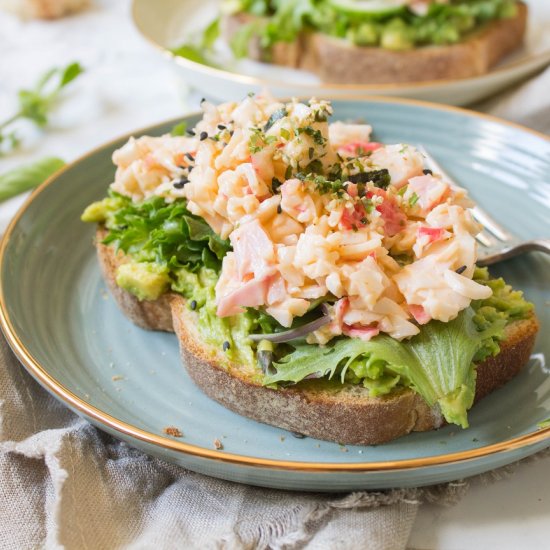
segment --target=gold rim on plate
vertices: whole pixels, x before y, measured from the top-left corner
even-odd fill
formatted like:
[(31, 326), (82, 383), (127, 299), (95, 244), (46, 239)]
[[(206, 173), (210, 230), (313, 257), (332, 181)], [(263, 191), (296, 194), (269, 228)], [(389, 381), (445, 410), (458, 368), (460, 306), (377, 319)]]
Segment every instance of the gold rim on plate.
[[(519, 59), (504, 66), (495, 68), (484, 74), (475, 76), (446, 79), (397, 83), (375, 84), (333, 84), (324, 82), (313, 84), (293, 83), (289, 85), (293, 88), (306, 90), (314, 87), (321, 92), (332, 91), (348, 91), (367, 92), (371, 91), (378, 95), (388, 91), (410, 88), (416, 90), (424, 88), (441, 88), (453, 83), (475, 82), (489, 76), (497, 76), (528, 63), (533, 64), (536, 68), (528, 69), (526, 73), (541, 71), (550, 63), (550, 47), (541, 52), (526, 55)], [(138, 0), (132, 0), (131, 11), (131, 16), (134, 26), (143, 39), (159, 52), (184, 68), (194, 70), (212, 77), (222, 78), (251, 86), (264, 87), (281, 87), (280, 81), (246, 75), (213, 67), (176, 55), (169, 49), (150, 37), (138, 22), (136, 13)], [(346, 99), (352, 98), (346, 94)]]
[[(339, 472), (346, 473), (379, 472), (397, 470), (409, 470), (426, 467), (451, 465), (507, 452), (538, 443), (550, 438), (550, 426), (498, 443), (469, 450), (421, 458), (365, 463), (333, 463), (286, 461), (245, 456), (206, 448), (173, 440), (138, 428), (111, 415), (93, 406), (69, 390), (48, 373), (46, 369), (36, 360), (19, 337), (8, 312), (3, 285), (0, 284), (0, 325), (11, 348), (25, 367), (41, 384), (71, 407), (86, 415), (97, 422), (117, 432), (156, 446), (192, 456), (235, 465), (262, 468), (320, 473)], [(30, 205), (40, 193), (55, 181), (59, 176), (73, 168), (84, 160), (115, 143), (135, 135), (141, 135), (154, 126), (172, 123), (168, 121), (140, 129), (109, 141), (83, 155), (51, 176), (29, 196), (11, 221), (0, 243), (0, 273), (3, 273), (7, 247), (15, 227)], [(504, 125), (529, 133), (550, 143), (550, 136), (493, 116), (479, 113), (466, 109), (423, 101), (406, 99), (394, 99), (374, 96), (367, 98), (355, 98), (371, 102), (405, 104), (445, 111), (450, 111)], [(193, 112), (177, 118), (173, 121), (198, 115), (201, 112)], [(334, 101), (347, 101), (343, 99), (334, 98)]]

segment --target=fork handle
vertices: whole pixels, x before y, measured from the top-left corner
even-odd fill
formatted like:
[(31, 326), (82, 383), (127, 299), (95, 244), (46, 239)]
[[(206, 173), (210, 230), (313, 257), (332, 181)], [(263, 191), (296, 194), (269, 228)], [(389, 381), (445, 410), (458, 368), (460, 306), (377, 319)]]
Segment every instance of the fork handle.
[(520, 244), (505, 248), (498, 253), (490, 256), (485, 260), (478, 261), (478, 265), (489, 265), (518, 256), (526, 252), (537, 251), (550, 255), (550, 239), (535, 239), (533, 240), (525, 241)]

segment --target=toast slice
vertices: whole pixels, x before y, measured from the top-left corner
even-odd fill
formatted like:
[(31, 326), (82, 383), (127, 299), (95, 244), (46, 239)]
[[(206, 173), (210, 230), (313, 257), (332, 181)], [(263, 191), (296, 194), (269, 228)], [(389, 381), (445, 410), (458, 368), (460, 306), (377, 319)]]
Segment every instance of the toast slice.
[[(524, 3), (519, 3), (517, 15), (511, 18), (493, 21), (473, 32), (459, 43), (445, 46), (424, 46), (405, 51), (395, 51), (374, 47), (358, 47), (345, 40), (318, 33), (304, 33), (294, 44), (277, 43), (271, 52), (270, 63), (308, 70), (316, 74), (325, 82), (340, 84), (375, 84), (416, 82), (465, 78), (478, 76), (486, 73), (505, 56), (521, 46), (526, 30), (528, 9)], [(227, 17), (224, 27), (226, 39), (230, 39), (240, 26), (254, 21), (254, 17), (245, 13)], [(249, 58), (266, 62), (265, 52), (260, 48), (258, 40), (250, 40)]]
[[(171, 300), (174, 328), (179, 341), (183, 363), (194, 382), (203, 392), (232, 411), (258, 421), (315, 438), (337, 442), (342, 444), (369, 445), (384, 443), (414, 431), (427, 431), (441, 427), (445, 423), (437, 409), (431, 409), (419, 395), (410, 389), (401, 390), (383, 397), (371, 398), (366, 388), (349, 384), (338, 387), (314, 380), (302, 382), (292, 387), (271, 389), (255, 382), (248, 367), (228, 361), (223, 351), (203, 343), (197, 328), (197, 314), (186, 306), (186, 300), (178, 295), (172, 295)], [(538, 319), (533, 315), (528, 319), (514, 322), (507, 326), (499, 355), (488, 359), (479, 365), (477, 371), (476, 402), (516, 376), (527, 363), (538, 331)]]
[[(141, 300), (116, 285), (116, 268), (126, 261), (124, 254), (115, 252), (115, 248), (101, 243), (107, 232), (101, 225), (97, 230), (95, 243), (100, 264), (105, 280), (120, 309), (135, 324), (145, 329), (176, 332), (184, 365), (194, 382), (205, 394), (237, 413), (268, 424), (315, 438), (334, 441), (344, 444), (369, 445), (383, 443), (415, 431), (428, 431), (442, 426), (444, 422), (438, 411), (430, 408), (420, 396), (410, 389), (401, 390), (384, 397), (371, 398), (367, 389), (351, 384), (337, 386), (316, 380), (305, 381), (291, 387), (274, 390), (263, 386), (255, 380), (253, 367), (230, 362), (222, 350), (204, 343), (198, 331), (197, 314), (187, 307), (185, 298), (176, 294), (166, 294), (153, 301)], [(500, 354), (485, 361), (477, 368), (476, 402), (516, 376), (528, 361), (539, 326), (536, 318), (533, 314), (529, 319), (512, 323), (507, 327)]]
[(101, 270), (104, 278), (111, 293), (124, 315), (141, 328), (149, 330), (156, 330), (170, 332), (174, 332), (173, 328), (169, 294), (165, 294), (156, 300), (140, 300), (117, 285), (116, 280), (117, 267), (128, 260), (122, 252), (117, 253), (114, 247), (101, 244), (108, 231), (102, 226), (97, 227), (95, 239), (95, 244)]

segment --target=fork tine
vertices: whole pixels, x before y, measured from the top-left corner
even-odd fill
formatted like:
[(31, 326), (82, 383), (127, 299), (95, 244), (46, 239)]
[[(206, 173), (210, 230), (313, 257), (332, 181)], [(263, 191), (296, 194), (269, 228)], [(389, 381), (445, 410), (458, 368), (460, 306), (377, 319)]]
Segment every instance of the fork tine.
[[(495, 221), (489, 214), (476, 205), (471, 210), (473, 217), (488, 231), (501, 241), (506, 242), (511, 240), (514, 238), (512, 234)], [(422, 145), (418, 145), (417, 148), (427, 160), (428, 167), (435, 172), (440, 174), (452, 187), (459, 187), (455, 181), (428, 152), (426, 148)], [(479, 238), (478, 240), (484, 244)]]
[(479, 233), (475, 237), (478, 242), (482, 245), (488, 248), (489, 248), (495, 245), (496, 243), (489, 233), (483, 230)]
[(485, 212), (476, 205), (471, 210), (473, 217), (482, 225), (496, 237), (500, 240), (504, 242), (508, 241), (513, 239), (513, 237), (506, 229), (501, 226), (495, 221)]

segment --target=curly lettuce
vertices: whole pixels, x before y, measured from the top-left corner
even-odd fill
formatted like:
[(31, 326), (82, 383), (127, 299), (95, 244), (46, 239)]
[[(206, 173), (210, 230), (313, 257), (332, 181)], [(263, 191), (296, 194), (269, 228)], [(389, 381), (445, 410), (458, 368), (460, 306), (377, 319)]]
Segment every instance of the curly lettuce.
[(468, 427), (467, 412), (472, 405), (475, 393), (476, 363), (500, 352), (499, 341), (504, 337), (504, 329), (509, 322), (524, 318), (532, 311), (533, 306), (524, 300), (522, 293), (514, 290), (501, 279), (490, 279), (486, 269), (476, 269), (475, 280), (491, 287), (494, 294), (488, 299), (474, 302), (455, 319), (447, 323), (433, 321), (422, 327), (420, 333), (409, 340), (400, 342), (386, 335), (380, 335), (367, 342), (351, 338), (341, 338), (325, 347), (306, 344), (297, 344), (293, 351), (274, 364), (276, 370), (264, 378), (264, 385), (297, 383), (307, 378), (319, 378), (338, 379), (342, 383), (361, 384), (368, 389), (371, 396), (376, 397), (391, 393), (397, 387), (409, 387), (421, 395), (429, 406), (438, 405), (447, 422)]
[(129, 198), (116, 193), (111, 190), (108, 197), (87, 207), (82, 216), (82, 221), (103, 223), (108, 230), (108, 234), (103, 244), (113, 245), (117, 250), (121, 250), (137, 262), (152, 262), (165, 266), (171, 271), (183, 268), (191, 272), (197, 272), (202, 266), (219, 272), (222, 259), (231, 248), (229, 241), (221, 239), (210, 227), (205, 220), (187, 211), (185, 199), (181, 199), (168, 203), (161, 197), (154, 197), (139, 203), (133, 203)]

